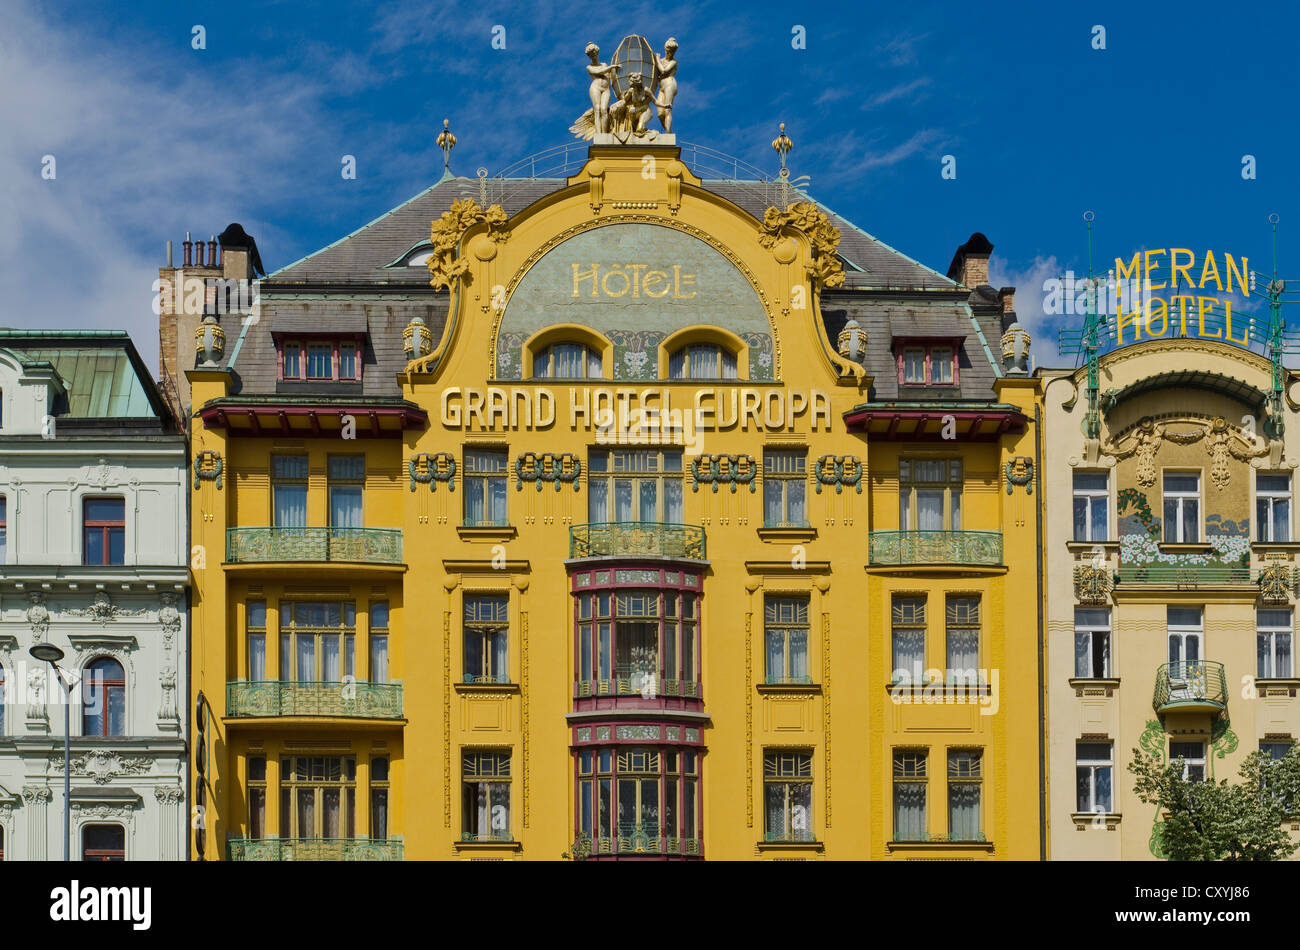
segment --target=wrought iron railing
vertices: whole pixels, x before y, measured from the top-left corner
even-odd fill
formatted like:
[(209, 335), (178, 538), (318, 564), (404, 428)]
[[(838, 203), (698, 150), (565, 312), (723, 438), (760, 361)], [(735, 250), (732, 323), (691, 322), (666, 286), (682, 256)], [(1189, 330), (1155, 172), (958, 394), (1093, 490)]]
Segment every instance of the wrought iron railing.
[(816, 840), (814, 832), (810, 830), (790, 829), (786, 830), (770, 830), (764, 832), (764, 841), (776, 843), (801, 843), (812, 842)]
[[(635, 829), (643, 826), (620, 825), (619, 837), (593, 837), (584, 832), (579, 832), (569, 852), (573, 860), (583, 860), (595, 856), (622, 854), (661, 854), (666, 856), (697, 857), (702, 856), (702, 841), (699, 837), (665, 836), (651, 835), (648, 830), (638, 833)], [(631, 833), (626, 835), (622, 832), (625, 828)]]
[(227, 683), (227, 715), (237, 717), (327, 716), (378, 719), (398, 719), (403, 717), (403, 688), (401, 683), (261, 681), (240, 681)]
[(1158, 713), (1182, 706), (1200, 706), (1211, 705), (1221, 709), (1226, 707), (1227, 695), (1225, 667), (1221, 662), (1199, 660), (1188, 662), (1166, 663), (1159, 667), (1156, 678), (1153, 702), (1153, 706)]
[(980, 832), (966, 833), (957, 832), (939, 833), (922, 832), (917, 834), (896, 835), (893, 840), (898, 843), (908, 844), (917, 843), (924, 843), (939, 844), (986, 843), (987, 839), (984, 833)]
[[(647, 683), (644, 679), (629, 677), (617, 677), (612, 679), (590, 680), (578, 680), (576, 694), (579, 699), (596, 696), (639, 696), (652, 691), (656, 696), (669, 697), (700, 698), (702, 694), (700, 682), (680, 680), (654, 679), (653, 684)], [(653, 690), (647, 689), (652, 684)]]
[(508, 672), (493, 673), (487, 674), (477, 674), (466, 672), (463, 676), (463, 683), (479, 685), (504, 684), (510, 684), (510, 677)]
[(461, 833), (461, 842), (491, 843), (496, 842), (508, 842), (513, 841), (512, 833), (508, 830), (493, 830), (477, 832), (467, 831)]
[(1121, 563), (1117, 577), (1117, 583), (1181, 586), (1191, 586), (1225, 584), (1252, 584), (1250, 568), (1245, 565), (1148, 563), (1147, 564)]
[(382, 840), (359, 838), (248, 838), (236, 837), (228, 840), (227, 847), (229, 861), (403, 861), (403, 841), (399, 837)]
[(615, 522), (575, 525), (570, 528), (570, 557), (575, 558), (599, 556), (652, 556), (703, 560), (706, 556), (706, 541), (704, 528), (694, 525), (647, 522)]
[(1003, 540), (1001, 531), (871, 531), (869, 538), (869, 563), (873, 565), (949, 564), (1000, 565), (1003, 559)]
[(788, 676), (776, 674), (767, 674), (765, 678), (765, 685), (778, 685), (782, 686), (797, 685), (810, 685), (814, 682), (810, 674)]
[(227, 560), (233, 563), (266, 562), (349, 562), (399, 564), (402, 560), (402, 533), (401, 529), (316, 527), (236, 527), (227, 530)]

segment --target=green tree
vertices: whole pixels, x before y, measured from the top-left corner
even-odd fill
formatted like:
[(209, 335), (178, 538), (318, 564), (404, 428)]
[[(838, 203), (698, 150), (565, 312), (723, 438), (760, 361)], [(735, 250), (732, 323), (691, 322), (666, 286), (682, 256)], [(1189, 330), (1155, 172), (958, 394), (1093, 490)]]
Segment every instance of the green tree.
[(1283, 758), (1274, 761), (1267, 753), (1255, 752), (1247, 756), (1239, 771), (1241, 782), (1189, 781), (1183, 778), (1183, 758), (1164, 764), (1160, 757), (1135, 748), (1128, 769), (1136, 778), (1135, 791), (1140, 800), (1167, 815), (1160, 832), (1160, 847), (1170, 860), (1280, 860), (1291, 856), (1300, 846), (1285, 830), (1284, 822), (1300, 814), (1300, 746), (1293, 746)]

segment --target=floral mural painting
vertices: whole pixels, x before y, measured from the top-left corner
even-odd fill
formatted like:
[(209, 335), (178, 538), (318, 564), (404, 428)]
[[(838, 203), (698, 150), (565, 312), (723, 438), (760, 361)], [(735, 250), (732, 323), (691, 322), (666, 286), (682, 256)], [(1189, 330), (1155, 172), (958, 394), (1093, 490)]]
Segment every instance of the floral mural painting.
[(1120, 563), (1131, 568), (1153, 565), (1167, 565), (1175, 567), (1226, 567), (1248, 569), (1250, 562), (1250, 524), (1248, 518), (1237, 521), (1215, 514), (1208, 514), (1205, 519), (1205, 543), (1212, 549), (1205, 553), (1161, 551), (1162, 521), (1155, 517), (1145, 494), (1134, 488), (1124, 488), (1117, 493), (1117, 512), (1119, 519)]

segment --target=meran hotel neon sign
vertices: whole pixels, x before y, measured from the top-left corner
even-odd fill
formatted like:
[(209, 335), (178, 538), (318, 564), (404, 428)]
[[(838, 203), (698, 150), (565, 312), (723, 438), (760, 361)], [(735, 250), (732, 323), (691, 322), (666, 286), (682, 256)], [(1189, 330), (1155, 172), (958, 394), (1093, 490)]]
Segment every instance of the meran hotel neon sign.
[[(1123, 345), (1125, 328), (1131, 328), (1134, 342), (1141, 340), (1144, 331), (1148, 337), (1162, 337), (1177, 325), (1179, 335), (1188, 336), (1190, 323), (1193, 336), (1223, 340), (1245, 346), (1249, 344), (1250, 316), (1238, 325), (1242, 334), (1240, 338), (1233, 336), (1232, 299), (1191, 293), (1175, 293), (1181, 287), (1191, 290), (1201, 290), (1212, 284), (1220, 293), (1249, 295), (1248, 259), (1243, 256), (1239, 267), (1231, 254), (1223, 253), (1223, 277), (1213, 251), (1208, 249), (1200, 267), (1199, 281), (1193, 280), (1192, 272), (1196, 265), (1195, 252), (1182, 248), (1160, 249), (1136, 252), (1126, 265), (1122, 258), (1114, 259), (1117, 297), (1116, 345)], [(1221, 328), (1206, 327), (1207, 317), (1218, 315), (1216, 308), (1221, 306), (1224, 320)], [(1135, 306), (1126, 314), (1123, 290), (1130, 287)], [(1153, 281), (1166, 265), (1170, 276), (1168, 280)], [(1153, 294), (1157, 290), (1169, 290), (1168, 300)], [(1167, 253), (1169, 257), (1167, 264), (1158, 259)]]

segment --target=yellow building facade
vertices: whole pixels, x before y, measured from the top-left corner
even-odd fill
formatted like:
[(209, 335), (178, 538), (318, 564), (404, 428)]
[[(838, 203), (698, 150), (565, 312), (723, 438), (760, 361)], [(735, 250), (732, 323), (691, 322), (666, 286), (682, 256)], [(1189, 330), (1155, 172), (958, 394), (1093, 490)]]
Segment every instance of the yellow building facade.
[(204, 809), (191, 854), (209, 859), (444, 859), (1041, 858), (1045, 852), (1043, 592), (1037, 567), (1043, 528), (1041, 382), (1027, 374), (1011, 293), (987, 286), (988, 242), (978, 234), (960, 248), (946, 276), (914, 262), (802, 196), (763, 182), (703, 180), (674, 145), (592, 145), (563, 177), (472, 182), (451, 177), (338, 243), (269, 276), (253, 312), (206, 317), (189, 383), (194, 418), (192, 684), (203, 695), (194, 716), (193, 802)]
[(1171, 333), (1117, 347), (1096, 359), (1096, 384), (1090, 388), (1088, 368), (1044, 373), (1047, 434), (1045, 486), (1050, 501), (1047, 538), (1051, 854), (1060, 859), (1150, 860), (1162, 857), (1159, 810), (1137, 800), (1128, 766), (1137, 747), (1169, 763), (1181, 759), (1188, 778), (1234, 781), (1247, 753), (1285, 754), (1300, 727), (1293, 660), (1295, 531), (1291, 501), (1297, 445), (1295, 374), (1245, 346), (1224, 342), (1222, 327), (1176, 337)]

